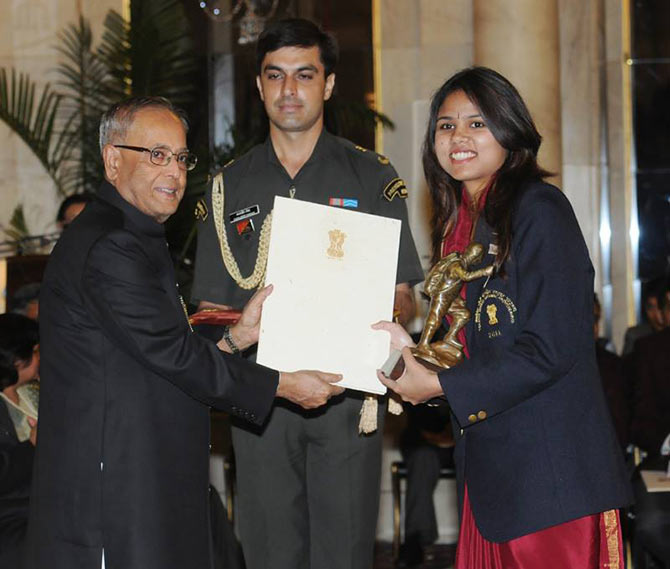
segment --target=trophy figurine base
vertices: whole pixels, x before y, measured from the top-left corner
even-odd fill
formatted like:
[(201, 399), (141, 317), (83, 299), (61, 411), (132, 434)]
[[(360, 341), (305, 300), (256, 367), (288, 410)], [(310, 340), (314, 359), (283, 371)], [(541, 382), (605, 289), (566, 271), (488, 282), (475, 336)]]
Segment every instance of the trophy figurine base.
[[(426, 368), (431, 371), (439, 373), (441, 371), (458, 365), (463, 360), (462, 346), (455, 342), (447, 342), (441, 341), (430, 344), (429, 351), (418, 347), (411, 348), (412, 353), (417, 361)], [(405, 363), (399, 351), (395, 351), (381, 368), (383, 373), (392, 380), (396, 380), (404, 374), (405, 367)]]
[(417, 362), (429, 370), (438, 373), (442, 370), (452, 366), (446, 365), (442, 365), (439, 360), (430, 354), (422, 352), (418, 352), (413, 349), (412, 348), (412, 352)]
[(439, 371), (453, 367), (459, 364), (463, 358), (462, 345), (455, 341), (438, 341), (429, 345), (427, 349), (422, 346), (418, 346), (412, 349), (413, 355), (426, 367), (432, 371)]

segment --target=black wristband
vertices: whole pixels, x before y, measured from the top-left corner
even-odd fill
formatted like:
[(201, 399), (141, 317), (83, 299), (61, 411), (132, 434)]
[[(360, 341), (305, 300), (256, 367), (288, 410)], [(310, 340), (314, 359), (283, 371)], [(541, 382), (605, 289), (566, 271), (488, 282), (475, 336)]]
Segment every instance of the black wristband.
[(232, 354), (236, 354), (240, 353), (240, 350), (234, 341), (231, 334), (230, 330), (230, 326), (226, 325), (223, 330), (223, 339), (231, 350)]

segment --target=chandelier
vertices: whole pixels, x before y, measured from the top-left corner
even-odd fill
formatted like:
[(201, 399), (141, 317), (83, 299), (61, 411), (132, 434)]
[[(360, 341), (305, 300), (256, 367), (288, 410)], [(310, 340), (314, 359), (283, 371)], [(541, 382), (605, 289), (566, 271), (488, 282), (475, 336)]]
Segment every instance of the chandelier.
[(238, 25), (240, 32), (238, 40), (239, 45), (246, 45), (255, 42), (265, 26), (267, 20), (273, 17), (277, 10), (279, 0), (241, 0), (223, 1), (219, 0), (207, 1), (203, 0), (199, 2), (201, 8), (209, 18), (217, 22), (234, 22)]

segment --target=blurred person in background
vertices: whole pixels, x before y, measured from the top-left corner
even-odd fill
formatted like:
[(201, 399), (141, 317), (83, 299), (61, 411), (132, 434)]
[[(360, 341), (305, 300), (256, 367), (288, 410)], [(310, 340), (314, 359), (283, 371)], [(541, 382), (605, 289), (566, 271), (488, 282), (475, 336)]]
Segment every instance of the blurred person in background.
[(92, 202), (93, 195), (87, 192), (82, 192), (84, 193), (73, 194), (65, 198), (62, 202), (57, 213), (57, 224), (60, 230), (65, 230), (84, 209), (88, 203)]
[[(631, 442), (646, 453), (646, 457), (640, 465), (638, 470), (666, 470), (670, 453), (670, 327), (639, 339), (635, 344), (632, 356), (634, 402), (631, 426)], [(670, 569), (670, 492), (649, 492), (637, 472), (633, 481), (636, 502), (635, 545), (638, 555), (640, 551), (645, 551), (664, 567)], [(666, 296), (662, 295), (661, 310), (669, 304)]]
[(407, 470), (407, 478), (405, 502), (405, 541), (400, 550), (400, 559), (408, 567), (419, 566), (431, 557), (430, 546), (437, 541), (439, 534), (433, 495), (440, 477), (441, 468), (454, 468), (453, 452), (454, 442), (448, 406), (404, 405), (408, 420), (407, 427), (401, 436), (401, 451)]
[(19, 426), (14, 422), (19, 420), (15, 415), (20, 414), (7, 399), (16, 404), (20, 403), (17, 388), (37, 378), (39, 373), (38, 326), (36, 322), (24, 316), (10, 313), (0, 315), (0, 389), (4, 397), (0, 401), (0, 566), (4, 569), (16, 569), (22, 567), (22, 552), (28, 517), (28, 508), (31, 484), (34, 449), (36, 442), (36, 423), (30, 420), (30, 425)]
[(665, 298), (667, 299), (668, 290), (664, 280), (658, 279), (648, 284), (643, 295), (642, 303), (644, 310), (644, 321), (627, 329), (624, 338), (624, 346), (622, 352), (622, 356), (626, 356), (632, 353), (635, 342), (639, 339), (661, 330), (667, 326), (661, 307)]
[(594, 293), (594, 333), (597, 364), (606, 398), (612, 417), (617, 436), (623, 450), (629, 444), (630, 416), (630, 408), (629, 403), (631, 395), (629, 385), (627, 381), (622, 358), (606, 348), (606, 343), (600, 340), (608, 340), (599, 336), (601, 312), (601, 307), (598, 296)]
[(39, 312), (39, 302), (40, 282), (35, 282), (23, 285), (16, 290), (9, 300), (8, 305), (8, 312), (22, 315), (34, 320), (38, 320)]

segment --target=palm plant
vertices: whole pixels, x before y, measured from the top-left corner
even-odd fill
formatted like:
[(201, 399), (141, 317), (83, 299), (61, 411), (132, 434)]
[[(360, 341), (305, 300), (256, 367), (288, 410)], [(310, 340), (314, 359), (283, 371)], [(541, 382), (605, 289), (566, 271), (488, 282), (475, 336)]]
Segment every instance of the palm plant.
[(29, 234), (24, 215), (23, 207), (20, 205), (14, 209), (8, 226), (4, 231), (7, 238), (10, 242), (17, 243), (26, 238)]
[(196, 93), (193, 78), (197, 65), (194, 55), (191, 37), (183, 7), (179, 0), (164, 0), (160, 2), (144, 0), (131, 2), (131, 19), (128, 23), (117, 12), (109, 11), (104, 23), (105, 30), (97, 53), (105, 61), (111, 78), (106, 84), (107, 92), (113, 101), (131, 95), (161, 95), (171, 100), (174, 104), (184, 107), (190, 106)]
[(60, 45), (56, 48), (63, 58), (56, 70), (60, 78), (58, 85), (62, 94), (61, 113), (65, 120), (63, 135), (72, 152), (62, 183), (67, 194), (77, 191), (95, 192), (102, 179), (102, 168), (97, 141), (99, 117), (110, 104), (110, 97), (106, 88), (109, 75), (108, 65), (93, 48), (90, 24), (81, 16), (77, 25), (69, 25), (59, 35)]
[(64, 165), (70, 149), (66, 141), (67, 137), (62, 130), (58, 130), (56, 126), (63, 95), (54, 91), (50, 84), (45, 85), (36, 104), (36, 84), (26, 74), (18, 73), (13, 68), (9, 73), (4, 69), (0, 69), (0, 119), (8, 125), (30, 148), (49, 174), (60, 191), (64, 192), (66, 185), (65, 178), (67, 177)]
[(192, 78), (196, 65), (185, 15), (180, 0), (132, 0), (131, 5), (131, 19), (129, 23), (111, 9), (104, 22), (104, 33), (99, 47), (94, 47), (89, 23), (81, 16), (77, 24), (68, 25), (58, 36), (59, 44), (56, 48), (63, 60), (56, 69), (59, 79), (55, 87), (47, 84), (39, 94), (36, 84), (26, 74), (0, 69), (0, 117), (27, 145), (44, 166), (61, 194), (96, 190), (104, 176), (98, 148), (98, 124), (101, 113), (114, 102), (128, 96), (149, 94), (166, 96), (179, 105), (187, 106), (192, 102), (195, 90)]

